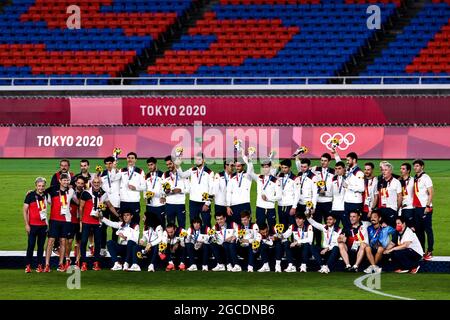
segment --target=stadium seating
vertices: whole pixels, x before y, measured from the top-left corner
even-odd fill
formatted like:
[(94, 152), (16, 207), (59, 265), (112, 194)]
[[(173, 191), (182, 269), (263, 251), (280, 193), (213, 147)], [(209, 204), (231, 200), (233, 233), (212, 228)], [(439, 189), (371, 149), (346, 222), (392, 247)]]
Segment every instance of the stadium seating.
[[(198, 84), (218, 84), (229, 83), (232, 76), (235, 84), (250, 84), (267, 83), (267, 77), (274, 84), (305, 84), (307, 77), (316, 77), (307, 83), (327, 83), (329, 80), (320, 77), (332, 77), (341, 73), (374, 35), (374, 31), (367, 28), (367, 4), (378, 4), (382, 9), (382, 23), (393, 17), (402, 0), (221, 0), (208, 11), (160, 57), (145, 70), (134, 84), (156, 84), (157, 80), (143, 77), (164, 77), (160, 84), (193, 84), (196, 77)], [(0, 85), (12, 82), (3, 78), (34, 78), (18, 80), (14, 84), (46, 84), (48, 76), (62, 79), (52, 80), (51, 84), (84, 84), (83, 77), (91, 77), (87, 84), (108, 84), (105, 78), (118, 76), (159, 37), (197, 0), (81, 0), (77, 3), (82, 9), (82, 29), (70, 31), (65, 24), (68, 16), (65, 9), (74, 2), (70, 0), (13, 0), (0, 14)], [(450, 0), (432, 0), (411, 22), (404, 30), (361, 75), (365, 77), (449, 75)], [(419, 79), (384, 79), (384, 83), (417, 83)], [(450, 83), (450, 78), (423, 78), (423, 83)], [(380, 79), (364, 78), (353, 83), (379, 83)]]
[[(193, 83), (187, 77), (216, 77), (216, 79), (198, 79), (198, 84), (212, 84), (229, 83), (224, 77), (236, 77), (234, 84), (267, 83), (264, 77), (327, 77), (335, 75), (367, 41), (374, 33), (366, 27), (366, 3), (376, 1), (347, 1), (347, 3), (335, 1), (248, 0), (222, 0), (193, 27), (168, 51), (151, 66), (143, 76), (172, 76), (178, 79), (165, 79), (163, 83)], [(385, 10), (384, 21), (393, 13), (399, 1), (377, 2)], [(305, 79), (272, 79), (272, 83), (305, 83)], [(326, 83), (326, 79), (315, 79), (309, 83)], [(147, 80), (141, 79), (135, 82), (144, 85)]]
[[(424, 9), (413, 19), (410, 25), (406, 26), (403, 33), (397, 36), (397, 39), (389, 45), (367, 70), (360, 76), (444, 76), (448, 76), (450, 72), (450, 1), (440, 1), (434, 0), (433, 3), (426, 5)], [(409, 78), (389, 79), (384, 79), (384, 83), (418, 83), (419, 79)], [(421, 79), (423, 83), (450, 83), (450, 78), (442, 79), (425, 79)], [(359, 83), (378, 83), (380, 79), (362, 79), (354, 82)]]
[[(81, 0), (77, 2), (81, 9), (81, 30), (68, 30), (66, 22), (69, 15), (66, 13), (67, 7), (75, 2), (68, 0), (14, 0), (11, 5), (5, 6), (0, 18), (0, 77), (35, 77), (37, 80), (17, 80), (22, 84), (42, 84), (43, 80), (38, 78), (44, 76), (69, 77), (74, 79), (58, 80), (51, 82), (55, 84), (79, 84), (84, 82), (77, 76), (108, 77), (117, 76), (138, 55), (173, 24), (177, 19), (191, 4), (192, 0), (156, 1), (132, 0)], [(93, 79), (93, 84), (108, 83), (104, 80)], [(5, 84), (6, 80), (0, 80)]]

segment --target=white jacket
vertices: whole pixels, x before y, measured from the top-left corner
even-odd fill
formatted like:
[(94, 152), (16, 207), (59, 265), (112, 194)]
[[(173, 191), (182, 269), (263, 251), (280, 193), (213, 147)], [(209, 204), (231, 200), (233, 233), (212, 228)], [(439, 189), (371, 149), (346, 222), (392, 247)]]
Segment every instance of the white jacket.
[[(140, 197), (141, 192), (146, 190), (146, 186), (145, 177), (144, 171), (141, 169), (136, 167), (132, 168), (127, 167), (120, 170), (119, 174), (121, 182), (120, 183), (120, 200), (123, 202), (140, 202), (141, 196)], [(129, 184), (135, 186), (136, 190), (129, 189)]]
[(229, 182), (227, 189), (227, 196), (226, 198), (227, 206), (232, 206), (246, 203), (250, 203), (250, 195), (251, 191), (252, 181), (253, 180), (251, 175), (245, 171), (239, 173), (234, 173)]
[[(210, 195), (214, 194), (214, 172), (204, 165), (202, 168), (193, 167), (185, 171), (180, 168), (176, 169), (181, 178), (190, 178), (190, 195), (189, 200), (197, 202), (205, 202), (202, 198), (203, 193), (207, 193)], [(210, 205), (210, 201), (206, 201), (206, 205)]]
[(278, 206), (293, 206), (295, 200), (295, 196), (296, 188), (295, 181), (297, 177), (291, 172), (287, 175), (283, 173), (280, 174), (277, 179), (281, 188), (282, 194), (281, 198), (278, 202)]
[(105, 170), (101, 173), (102, 185), (102, 189), (108, 194), (108, 198), (112, 205), (116, 208), (120, 208), (120, 182), (121, 176), (118, 170), (113, 168), (111, 171)]
[[(282, 193), (281, 186), (277, 181), (277, 178), (271, 175), (256, 175), (254, 172), (253, 163), (249, 162), (248, 165), (248, 172), (252, 178), (257, 184), (257, 199), (256, 206), (265, 209), (275, 209), (275, 202), (281, 200)], [(262, 199), (263, 194), (267, 197), (267, 201)]]
[(143, 240), (145, 244), (150, 244), (152, 247), (157, 245), (162, 241), (163, 229), (161, 225), (157, 226), (155, 230), (154, 229), (150, 227), (146, 230), (143, 231), (143, 235), (141, 239), (142, 240)]
[(296, 225), (291, 225), (283, 234), (283, 238), (287, 239), (293, 236), (293, 242), (297, 242), (299, 244), (312, 244), (314, 234), (313, 233), (313, 227), (310, 225), (304, 225), (303, 230), (299, 227)]
[(167, 171), (162, 175), (163, 183), (167, 182), (171, 185), (171, 190), (177, 188), (181, 189), (181, 193), (176, 193), (178, 194), (172, 193), (166, 194), (166, 204), (185, 204), (186, 198), (186, 194), (189, 193), (190, 183), (189, 185), (189, 180), (185, 178), (181, 178), (178, 173), (179, 172), (174, 173), (169, 171)]
[(316, 177), (311, 171), (307, 171), (296, 178), (296, 189), (294, 203), (293, 208), (297, 208), (297, 204), (305, 205), (307, 201), (311, 201), (313, 204), (313, 208), (316, 208), (318, 195), (317, 192)]
[(308, 218), (308, 222), (315, 228), (323, 232), (323, 237), (322, 248), (327, 248), (331, 250), (332, 249), (336, 246), (338, 246), (338, 238), (342, 231), (339, 227), (335, 226), (331, 227), (330, 229), (327, 225), (321, 224), (317, 222), (313, 219), (312, 218)]
[[(249, 226), (239, 225), (238, 227), (238, 231), (243, 229), (247, 230), (246, 231), (245, 235), (241, 238), (238, 239), (241, 243), (241, 246), (246, 247), (252, 244), (255, 240), (259, 232), (259, 228), (257, 224), (255, 223), (250, 223), (250, 225)], [(248, 240), (248, 242), (244, 243), (240, 241), (243, 240)]]
[(139, 229), (139, 225), (135, 224), (127, 224), (123, 222), (113, 222), (108, 219), (104, 217), (102, 219), (102, 223), (106, 224), (106, 225), (119, 230), (115, 231), (118, 236), (120, 232), (121, 233), (127, 238), (126, 240), (119, 237), (118, 240), (119, 244), (123, 245), (127, 245), (128, 241), (133, 241), (138, 244), (139, 235), (140, 231)]
[(344, 197), (344, 202), (349, 203), (362, 203), (362, 196), (365, 189), (364, 182), (364, 174), (358, 166), (356, 166), (347, 171), (345, 180), (346, 184), (346, 191)]
[[(165, 194), (162, 189), (163, 177), (162, 178), (163, 174), (161, 171), (156, 171), (152, 173), (147, 173), (146, 177), (145, 175), (146, 181), (146, 191), (142, 194), (144, 194), (144, 199), (146, 199), (146, 202), (147, 206), (155, 207), (159, 207), (164, 206), (164, 203), (161, 203), (160, 199), (165, 196)], [(151, 200), (147, 200), (146, 193), (146, 192), (150, 191), (154, 193), (154, 195)]]
[(213, 188), (214, 199), (215, 205), (226, 206), (227, 206), (227, 200), (226, 202), (228, 184), (229, 184), (231, 177), (232, 176), (228, 175), (225, 171), (223, 171), (216, 174), (215, 173)]

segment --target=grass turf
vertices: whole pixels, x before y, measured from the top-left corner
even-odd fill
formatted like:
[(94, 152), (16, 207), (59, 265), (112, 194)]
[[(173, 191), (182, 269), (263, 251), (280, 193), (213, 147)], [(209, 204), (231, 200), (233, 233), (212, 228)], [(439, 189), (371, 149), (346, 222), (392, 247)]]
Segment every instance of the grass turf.
[[(26, 250), (26, 235), (23, 222), (22, 207), (26, 192), (34, 188), (34, 179), (38, 176), (45, 176), (49, 182), (51, 177), (58, 168), (58, 160), (52, 159), (0, 159), (0, 207), (0, 233), (5, 240), (0, 243), (0, 250)], [(431, 160), (426, 162), (426, 171), (433, 180), (435, 190), (434, 205), (434, 215), (433, 219), (435, 239), (435, 255), (450, 255), (450, 234), (447, 229), (450, 221), (450, 216), (447, 212), (450, 205), (450, 185), (450, 161), (442, 160)], [(252, 208), (254, 213), (256, 199), (256, 187), (254, 182), (251, 197)], [(95, 171), (95, 166), (103, 161), (99, 159), (91, 159), (91, 172)], [(216, 172), (221, 171), (224, 166), (217, 164), (207, 165)], [(72, 172), (78, 172), (78, 160), (72, 160)], [(395, 160), (391, 161), (397, 171), (403, 161)], [(146, 169), (145, 160), (139, 160), (137, 166)], [(165, 171), (165, 164), (160, 161), (160, 170)], [(189, 216), (187, 212), (187, 223), (189, 223)], [(260, 166), (255, 166), (258, 173)], [(121, 165), (124, 165), (124, 160), (121, 160)], [(187, 169), (190, 165), (183, 165)], [(318, 165), (318, 160), (313, 162)], [(364, 160), (359, 161), (363, 164)]]
[[(163, 271), (154, 273), (141, 272), (129, 273), (105, 270), (97, 272), (91, 271), (81, 273), (80, 289), (68, 290), (66, 284), (69, 274), (63, 274), (53, 271), (49, 274), (24, 274), (22, 270), (0, 270), (0, 299), (46, 299), (53, 300), (68, 299), (112, 299), (153, 299), (172, 300), (176, 299), (215, 300), (240, 300), (263, 299), (311, 300), (320, 299), (342, 300), (393, 299), (358, 289), (352, 282), (363, 274), (335, 273), (324, 275), (314, 272), (305, 274), (269, 273), (262, 274), (197, 272), (193, 273), (176, 271), (168, 273)], [(416, 299), (450, 299), (450, 274), (389, 274), (381, 274), (381, 291), (393, 295)], [(246, 293), (240, 292), (241, 288)]]

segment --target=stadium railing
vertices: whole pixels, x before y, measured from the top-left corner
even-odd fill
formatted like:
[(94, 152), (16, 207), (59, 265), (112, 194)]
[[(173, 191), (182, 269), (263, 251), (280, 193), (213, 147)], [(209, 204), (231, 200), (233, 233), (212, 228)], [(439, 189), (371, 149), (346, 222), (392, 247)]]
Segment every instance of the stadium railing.
[[(14, 91), (19, 90), (50, 90), (63, 88), (67, 90), (82, 88), (88, 90), (93, 89), (114, 90), (119, 87), (129, 89), (150, 87), (155, 90), (162, 89), (183, 87), (183, 89), (206, 89), (210, 87), (228, 90), (252, 88), (263, 89), (307, 89), (340, 88), (344, 89), (371, 88), (387, 89), (392, 88), (427, 88), (450, 89), (450, 75), (445, 76), (374, 76), (322, 77), (318, 76), (312, 77), (178, 77), (171, 76), (163, 77), (120, 77), (114, 78), (104, 77), (38, 77), (0, 78), (0, 90)], [(359, 83), (351, 83), (357, 79)], [(361, 84), (361, 80), (368, 81)], [(139, 80), (138, 84), (132, 81)], [(68, 81), (62, 84), (64, 80)]]

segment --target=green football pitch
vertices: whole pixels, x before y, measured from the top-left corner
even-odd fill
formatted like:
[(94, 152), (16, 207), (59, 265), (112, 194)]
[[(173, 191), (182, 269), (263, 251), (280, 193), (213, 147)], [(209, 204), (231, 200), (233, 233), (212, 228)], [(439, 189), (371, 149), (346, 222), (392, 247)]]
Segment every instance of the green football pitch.
[[(391, 273), (381, 274), (376, 292), (397, 296), (396, 297), (386, 296), (366, 291), (355, 286), (354, 282), (360, 275), (338, 272), (325, 275), (315, 272), (301, 273), (232, 273), (226, 272), (214, 273), (178, 271), (149, 273), (145, 272), (115, 272), (107, 270), (97, 272), (91, 271), (81, 273), (79, 280), (79, 289), (68, 290), (67, 281), (72, 286), (77, 283), (68, 277), (73, 275), (54, 272), (47, 274), (24, 274), (23, 270), (0, 270), (0, 299), (47, 299), (51, 300), (64, 299), (70, 300), (89, 299), (119, 300), (123, 299), (198, 300), (274, 300), (278, 299), (307, 300), (326, 299), (339, 300), (397, 299), (401, 298), (434, 300), (443, 299), (450, 299), (450, 274), (395, 274)], [(369, 286), (368, 282), (363, 282), (364, 286)]]
[[(38, 176), (43, 176), (49, 179), (58, 168), (58, 160), (50, 159), (0, 159), (0, 207), (0, 232), (1, 236), (0, 251), (7, 250), (26, 250), (26, 236), (22, 213), (22, 207), (26, 192), (34, 188), (34, 179)], [(450, 216), (448, 212), (450, 205), (450, 161), (436, 160), (426, 162), (426, 172), (432, 177), (435, 190), (433, 219), (435, 239), (435, 248), (434, 255), (450, 255), (450, 234), (447, 227), (450, 221)], [(256, 200), (256, 187), (255, 182), (252, 188), (251, 201), (254, 211)], [(71, 171), (79, 173), (79, 165), (78, 160), (73, 159), (71, 165)], [(95, 171), (95, 165), (104, 163), (99, 159), (90, 159), (91, 172)], [(210, 164), (209, 167), (216, 172), (222, 170), (223, 166), (219, 164)], [(139, 160), (137, 166), (146, 169), (145, 160)], [(402, 161), (392, 161), (397, 172)], [(160, 170), (165, 171), (165, 164), (161, 160), (159, 166)], [(188, 168), (190, 164), (185, 164), (182, 168)], [(119, 164), (124, 165), (124, 159)], [(257, 173), (260, 167), (256, 166)], [(364, 163), (364, 159), (359, 162)], [(319, 161), (314, 161), (315, 165)], [(378, 160), (373, 162), (377, 164)]]

